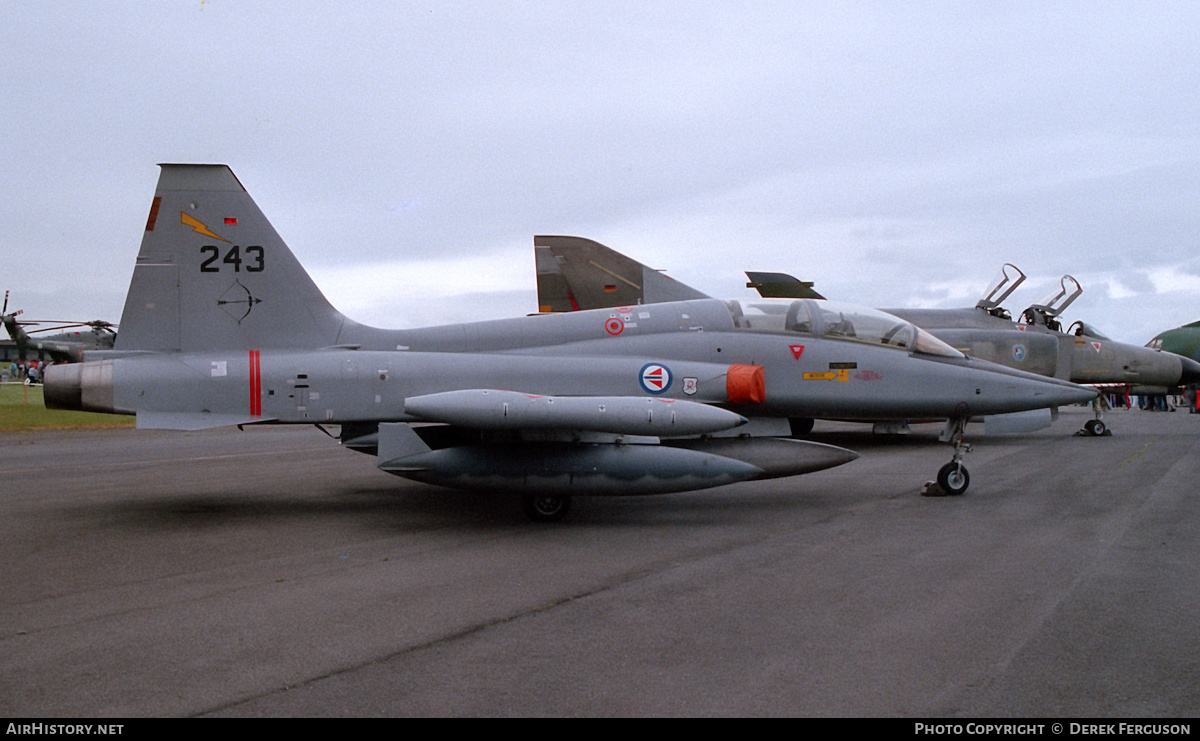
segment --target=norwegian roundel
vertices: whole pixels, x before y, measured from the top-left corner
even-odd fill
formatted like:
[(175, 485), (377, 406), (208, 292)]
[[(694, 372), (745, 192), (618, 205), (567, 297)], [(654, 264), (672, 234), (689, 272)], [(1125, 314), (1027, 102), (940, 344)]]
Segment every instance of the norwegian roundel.
[(642, 387), (648, 393), (657, 395), (666, 392), (670, 386), (672, 378), (671, 373), (667, 367), (659, 364), (648, 364), (641, 370), (639, 379)]
[(608, 334), (615, 336), (620, 334), (624, 328), (624, 323), (619, 317), (612, 317), (605, 321), (605, 328)]

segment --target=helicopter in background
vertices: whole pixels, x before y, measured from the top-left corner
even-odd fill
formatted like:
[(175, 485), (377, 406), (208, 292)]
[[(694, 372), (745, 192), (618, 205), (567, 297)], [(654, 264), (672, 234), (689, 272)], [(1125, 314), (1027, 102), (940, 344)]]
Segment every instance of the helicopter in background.
[[(112, 349), (117, 335), (117, 325), (103, 320), (81, 321), (59, 320), (35, 320), (18, 321), (17, 317), (23, 314), (23, 309), (8, 313), (9, 292), (6, 291), (0, 319), (14, 344), (20, 358), (32, 351), (55, 362), (81, 362), (86, 354), (91, 351)], [(39, 326), (40, 328), (27, 331), (26, 327)], [(56, 333), (44, 336), (35, 336), (49, 332)]]

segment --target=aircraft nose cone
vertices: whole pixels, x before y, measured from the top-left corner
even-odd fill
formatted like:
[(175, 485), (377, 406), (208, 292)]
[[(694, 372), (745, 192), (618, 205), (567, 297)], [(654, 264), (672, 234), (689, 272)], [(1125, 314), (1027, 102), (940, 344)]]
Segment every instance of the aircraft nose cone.
[(1100, 394), (1097, 389), (1089, 387), (1070, 384), (1074, 388), (1061, 387), (1055, 390), (1054, 394), (1058, 400), (1055, 403), (1056, 406), (1066, 406), (1074, 404), (1084, 404), (1092, 401)]
[(1052, 378), (1043, 378), (1036, 386), (1033, 391), (1033, 398), (1041, 403), (1042, 407), (1060, 406), (1089, 403), (1099, 395), (1098, 389)]
[(1181, 377), (1179, 383), (1182, 385), (1190, 385), (1200, 383), (1200, 363), (1190, 358), (1181, 356), (1181, 366), (1182, 364)]
[[(1088, 403), (1098, 397), (1098, 391), (1094, 388), (1051, 377), (1044, 376), (1009, 368), (970, 357), (968, 362), (971, 368), (984, 372), (976, 377), (974, 394), (963, 400), (976, 414), (999, 414)], [(980, 397), (980, 387), (990, 392)]]

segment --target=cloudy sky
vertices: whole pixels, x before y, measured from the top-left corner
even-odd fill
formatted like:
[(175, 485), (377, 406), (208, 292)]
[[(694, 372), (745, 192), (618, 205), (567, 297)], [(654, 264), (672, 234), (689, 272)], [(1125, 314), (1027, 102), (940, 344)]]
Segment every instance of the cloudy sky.
[(334, 304), (357, 321), (394, 328), (518, 315), (536, 310), (532, 241), (534, 234), (571, 234), (597, 240), (715, 296), (746, 296), (744, 269), (792, 272), (831, 297), (880, 307), (972, 305), (1003, 263), (1012, 261), (1031, 277), (1006, 304), (1014, 313), (1047, 295), (1066, 272), (1086, 289), (1064, 318), (1088, 320), (1116, 339), (1143, 344), (1159, 330), (1200, 319), (1200, 5), (1193, 3), (729, 2), (251, 2), (230, 0), (119, 2), (0, 3), (0, 162), (3, 166), (3, 287), (27, 316), (118, 319), (161, 162), (228, 163)]

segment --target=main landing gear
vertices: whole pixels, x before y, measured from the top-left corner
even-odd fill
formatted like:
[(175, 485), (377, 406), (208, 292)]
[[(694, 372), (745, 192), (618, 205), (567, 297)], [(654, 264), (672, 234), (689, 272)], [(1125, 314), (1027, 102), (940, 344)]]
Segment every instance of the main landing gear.
[(571, 497), (565, 494), (556, 494), (542, 493), (540, 494), (525, 494), (522, 499), (522, 508), (527, 517), (531, 520), (542, 523), (555, 522), (564, 518), (570, 509)]
[(942, 440), (951, 442), (954, 446), (953, 459), (939, 470), (936, 482), (927, 482), (922, 492), (922, 496), (958, 496), (964, 494), (970, 483), (969, 472), (962, 462), (963, 455), (971, 451), (971, 445), (962, 440), (968, 418), (964, 416), (949, 419), (941, 435)]

